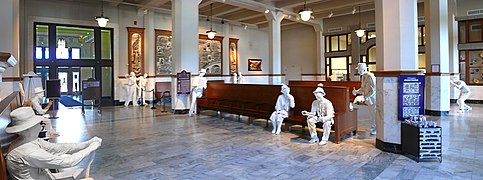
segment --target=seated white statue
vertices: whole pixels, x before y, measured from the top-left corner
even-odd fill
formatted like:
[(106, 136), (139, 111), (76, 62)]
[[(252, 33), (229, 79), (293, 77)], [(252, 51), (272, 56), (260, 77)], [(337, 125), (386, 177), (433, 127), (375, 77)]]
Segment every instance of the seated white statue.
[(323, 85), (319, 84), (315, 91), (313, 93), (316, 98), (312, 103), (310, 112), (302, 111), (302, 115), (307, 116), (307, 122), (309, 130), (311, 137), (310, 143), (315, 143), (320, 141), (317, 135), (316, 126), (316, 122), (323, 122), (323, 134), (322, 139), (318, 145), (323, 145), (327, 144), (329, 138), (331, 127), (334, 122), (335, 112), (332, 104), (329, 100), (324, 97), (326, 94), (322, 87)]
[(470, 96), (471, 92), (469, 88), (464, 81), (459, 80), (457, 77), (452, 77), (450, 84), (460, 90), (460, 94), (457, 100), (457, 104), (459, 105), (459, 109), (458, 112), (470, 111), (472, 108), (464, 102)]
[[(12, 143), (13, 149), (7, 154), (6, 159), (7, 169), (13, 179), (33, 179), (37, 180), (52, 179), (75, 179), (81, 176), (84, 169), (76, 168), (71, 168), (78, 164), (84, 159), (89, 156), (93, 161), (93, 152), (101, 145), (102, 139), (95, 137), (83, 143), (71, 143), (55, 144), (36, 138), (41, 128), (39, 123), (43, 120), (43, 116), (36, 116), (31, 108), (27, 107), (20, 107), (11, 112), (10, 116), (12, 120), (11, 126), (6, 127), (6, 133), (18, 134), (20, 138)], [(48, 169), (58, 169), (62, 172), (54, 173)], [(87, 166), (87, 171), (90, 166)]]
[(282, 94), (278, 96), (275, 107), (275, 111), (271, 114), (270, 119), (272, 122), (273, 127), (272, 134), (280, 134), (281, 130), (281, 127), (283, 123), (283, 120), (288, 117), (288, 115), (290, 108), (294, 108), (295, 106), (295, 102), (294, 98), (290, 93), (290, 89), (287, 85), (283, 84), (282, 85), (281, 90)]
[(126, 85), (127, 89), (127, 95), (124, 106), (128, 107), (131, 100), (133, 104), (133, 106), (138, 106), (137, 99), (137, 92), (136, 92), (138, 88), (136, 75), (135, 74), (134, 72), (131, 72), (127, 78), (128, 78), (128, 81)]
[(238, 76), (238, 84), (244, 84), (245, 82), (245, 78), (240, 71), (238, 74), (239, 78)]
[(202, 97), (203, 93), (203, 90), (206, 89), (207, 85), (207, 80), (204, 76), (206, 73), (206, 69), (201, 69), (199, 73), (199, 76), (195, 77), (192, 82), (192, 90), (191, 95), (192, 93), (191, 100), (192, 100), (190, 108), (189, 113), (190, 116), (197, 113), (197, 99), (198, 98)]
[(367, 71), (367, 67), (365, 63), (359, 63), (357, 68), (361, 76), (361, 88), (357, 89), (356, 91), (355, 87), (352, 92), (354, 96), (355, 95), (362, 94), (364, 97), (364, 103), (366, 104), (371, 115), (371, 126), (370, 131), (369, 129), (371, 135), (375, 135), (376, 133), (376, 80), (375, 76)]

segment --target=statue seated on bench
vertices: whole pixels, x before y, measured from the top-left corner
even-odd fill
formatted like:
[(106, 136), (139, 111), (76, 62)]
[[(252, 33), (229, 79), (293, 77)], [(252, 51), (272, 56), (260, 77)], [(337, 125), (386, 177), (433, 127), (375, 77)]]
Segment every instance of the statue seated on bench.
[[(88, 178), (90, 164), (94, 158), (94, 151), (101, 145), (102, 139), (95, 137), (83, 143), (66, 143), (56, 144), (45, 141), (36, 137), (41, 129), (40, 123), (45, 117), (35, 115), (31, 107), (20, 107), (11, 112), (10, 116), (12, 120), (11, 126), (6, 128), (6, 132), (12, 134), (18, 134), (19, 138), (12, 143), (12, 150), (7, 154), (6, 159), (7, 168), (12, 179), (34, 179), (38, 180), (51, 179), (75, 179), (79, 178), (84, 170), (83, 168), (72, 168), (88, 157), (89, 164), (85, 170)], [(61, 172), (51, 172), (51, 169), (57, 169)]]

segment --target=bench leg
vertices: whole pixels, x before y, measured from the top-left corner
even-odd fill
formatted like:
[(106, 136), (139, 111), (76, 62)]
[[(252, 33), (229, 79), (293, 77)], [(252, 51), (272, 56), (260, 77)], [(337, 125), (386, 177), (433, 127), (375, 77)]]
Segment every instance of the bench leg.
[(353, 130), (355, 131), (352, 131), (354, 137), (355, 135), (356, 137), (357, 131), (358, 130)]
[(335, 132), (335, 143), (338, 144), (339, 144), (340, 140), (340, 134), (337, 132)]

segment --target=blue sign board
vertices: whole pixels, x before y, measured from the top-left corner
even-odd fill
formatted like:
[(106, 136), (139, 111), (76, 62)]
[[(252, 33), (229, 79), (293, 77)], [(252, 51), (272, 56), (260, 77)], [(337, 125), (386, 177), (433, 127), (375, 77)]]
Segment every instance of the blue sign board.
[(403, 120), (407, 119), (412, 116), (424, 115), (424, 96), (425, 80), (425, 76), (419, 75), (403, 75), (399, 76), (398, 99), (398, 119)]
[(191, 86), (191, 73), (184, 70), (179, 73), (177, 73), (177, 94), (190, 94)]

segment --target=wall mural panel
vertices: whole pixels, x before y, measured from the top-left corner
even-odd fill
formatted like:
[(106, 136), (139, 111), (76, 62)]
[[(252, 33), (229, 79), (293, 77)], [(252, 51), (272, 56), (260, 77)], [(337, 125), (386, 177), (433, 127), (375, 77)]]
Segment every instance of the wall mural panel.
[(233, 38), (229, 38), (229, 73), (230, 75), (234, 73), (238, 73), (238, 61), (239, 57), (238, 50), (238, 39)]
[(155, 39), (156, 37), (155, 46), (156, 49), (155, 54), (156, 74), (161, 75), (172, 74), (173, 65), (172, 62), (172, 35), (171, 31), (163, 30), (155, 30)]
[(127, 27), (128, 33), (128, 65), (128, 72), (133, 72), (138, 76), (143, 75), (144, 73), (144, 28)]
[(201, 70), (203, 68), (207, 70), (207, 74), (217, 74), (221, 75), (222, 73), (222, 45), (223, 37), (216, 36), (214, 39), (208, 39), (207, 35), (199, 35), (199, 66)]

